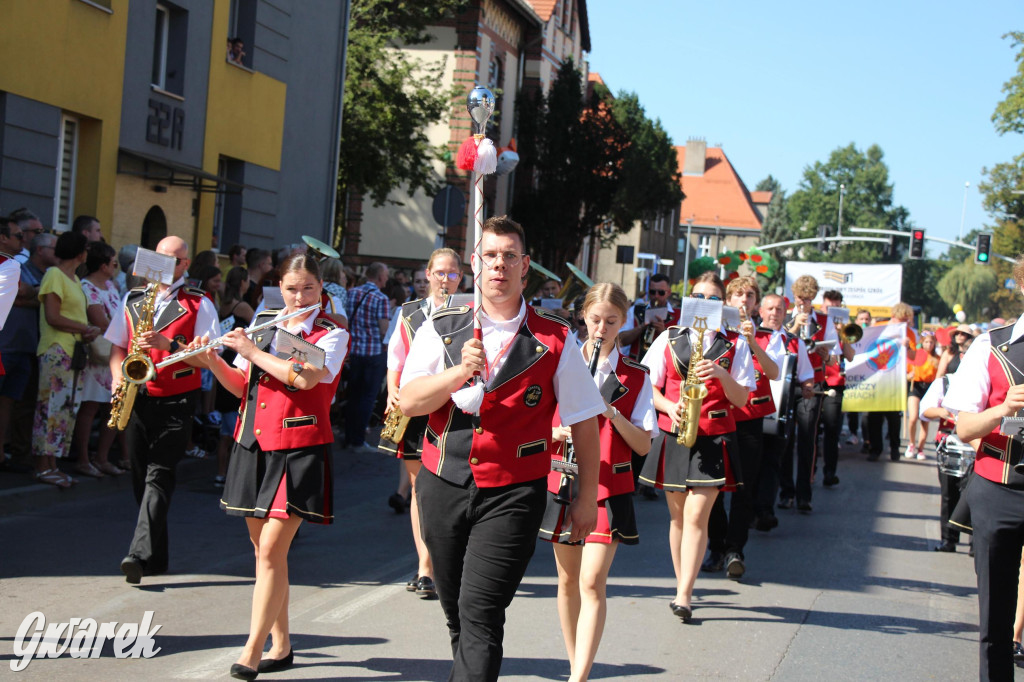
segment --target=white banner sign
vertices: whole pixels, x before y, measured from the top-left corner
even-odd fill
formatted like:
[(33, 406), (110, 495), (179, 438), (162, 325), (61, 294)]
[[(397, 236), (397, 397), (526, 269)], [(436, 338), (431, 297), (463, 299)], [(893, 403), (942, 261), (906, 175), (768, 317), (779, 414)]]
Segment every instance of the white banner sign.
[(797, 278), (805, 274), (813, 276), (818, 281), (819, 289), (815, 302), (821, 304), (823, 292), (830, 290), (836, 290), (843, 294), (843, 305), (852, 309), (869, 306), (891, 306), (901, 302), (902, 264), (848, 264), (817, 262), (800, 262), (790, 261), (786, 264), (785, 281), (785, 295), (793, 302), (792, 284)]

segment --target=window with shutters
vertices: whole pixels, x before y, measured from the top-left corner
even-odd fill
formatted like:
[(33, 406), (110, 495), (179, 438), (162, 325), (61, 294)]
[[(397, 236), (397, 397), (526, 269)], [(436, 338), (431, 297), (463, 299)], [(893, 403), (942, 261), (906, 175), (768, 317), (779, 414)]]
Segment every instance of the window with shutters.
[(77, 118), (67, 115), (62, 115), (59, 139), (57, 166), (57, 181), (55, 191), (54, 213), (53, 226), (58, 231), (67, 231), (74, 218), (74, 203), (75, 181), (77, 169), (78, 134), (79, 122)]
[(697, 257), (699, 258), (707, 256), (710, 256), (711, 246), (711, 237), (708, 233), (700, 236)]

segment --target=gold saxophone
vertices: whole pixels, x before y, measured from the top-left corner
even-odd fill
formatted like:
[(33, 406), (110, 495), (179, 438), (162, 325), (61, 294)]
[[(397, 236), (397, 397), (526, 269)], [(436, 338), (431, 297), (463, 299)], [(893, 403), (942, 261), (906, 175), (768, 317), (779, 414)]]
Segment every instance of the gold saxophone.
[(402, 443), (410, 418), (403, 413), (399, 405), (396, 404), (387, 414), (380, 434), (380, 438), (398, 444)]
[(697, 377), (696, 367), (703, 359), (703, 341), (704, 335), (707, 330), (706, 318), (696, 316), (693, 328), (698, 332), (698, 338), (692, 349), (684, 384), (680, 390), (680, 405), (684, 408), (679, 426), (676, 440), (677, 444), (692, 448), (697, 438), (699, 421), (703, 400), (708, 396), (708, 390), (705, 384)]
[(132, 339), (128, 355), (121, 363), (122, 380), (112, 396), (110, 417), (108, 421), (108, 428), (117, 428), (120, 432), (126, 428), (139, 387), (155, 376), (155, 367), (147, 352), (139, 347), (141, 334), (152, 330), (155, 316), (155, 301), (157, 294), (157, 284), (149, 283), (140, 310), (138, 323), (133, 327)]

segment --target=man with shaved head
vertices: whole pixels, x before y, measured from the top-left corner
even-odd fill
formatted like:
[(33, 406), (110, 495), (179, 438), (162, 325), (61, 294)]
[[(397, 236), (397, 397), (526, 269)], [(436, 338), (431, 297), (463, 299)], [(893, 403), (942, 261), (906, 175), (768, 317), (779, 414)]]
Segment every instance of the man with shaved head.
[[(200, 370), (184, 361), (156, 370), (156, 377), (139, 388), (125, 432), (125, 443), (131, 466), (135, 496), (140, 509), (134, 536), (128, 554), (121, 562), (121, 569), (129, 583), (138, 584), (142, 576), (163, 573), (168, 569), (167, 511), (175, 485), (175, 470), (191, 439), (192, 417), (200, 390)], [(190, 264), (188, 244), (178, 237), (169, 235), (158, 243), (155, 252), (175, 258), (173, 283), (156, 285), (152, 330), (139, 335), (139, 347), (156, 364), (197, 338), (207, 334), (212, 339), (219, 335), (218, 312), (202, 290), (186, 286), (184, 276)], [(115, 392), (122, 379), (121, 364), (132, 344), (148, 288), (140, 287), (129, 291), (123, 302), (123, 314), (113, 318), (104, 337), (112, 343), (110, 364)]]

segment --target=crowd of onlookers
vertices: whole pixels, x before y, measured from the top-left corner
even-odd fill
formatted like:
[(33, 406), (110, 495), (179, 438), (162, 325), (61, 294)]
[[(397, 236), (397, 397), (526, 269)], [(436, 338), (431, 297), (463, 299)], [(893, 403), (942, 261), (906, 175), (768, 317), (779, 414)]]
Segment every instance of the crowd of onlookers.
[[(117, 431), (107, 426), (111, 398), (110, 343), (102, 337), (112, 318), (123, 313), (122, 302), (128, 290), (146, 283), (130, 275), (139, 246), (126, 245), (117, 250), (103, 240), (100, 222), (91, 216), (78, 216), (69, 231), (57, 234), (45, 229), (37, 215), (22, 208), (0, 219), (0, 250), (21, 264), (18, 293), (6, 323), (0, 331), (0, 358), (6, 373), (0, 377), (0, 471), (31, 474), (41, 482), (65, 488), (77, 483), (77, 477), (119, 476), (130, 466), (122, 454)], [(426, 282), (422, 274), (389, 269), (384, 263), (372, 263), (361, 274), (336, 258), (321, 258), (321, 268), (333, 318), (349, 329), (353, 342), (331, 419), (347, 447), (365, 447), (363, 438), (384, 382), (376, 375), (402, 303), (426, 294)], [(207, 249), (192, 255), (184, 284), (202, 289), (217, 309), (222, 331), (247, 326), (264, 307), (264, 288), (278, 285), (277, 265), (295, 252), (306, 252), (306, 244), (290, 244), (271, 251), (234, 245), (223, 255)], [(227, 391), (218, 391), (212, 377), (204, 376), (202, 397), (195, 418), (190, 456), (201, 457), (217, 452), (220, 470), (215, 484), (222, 485), (239, 401)]]

